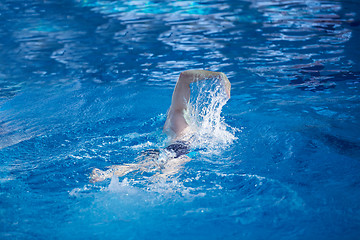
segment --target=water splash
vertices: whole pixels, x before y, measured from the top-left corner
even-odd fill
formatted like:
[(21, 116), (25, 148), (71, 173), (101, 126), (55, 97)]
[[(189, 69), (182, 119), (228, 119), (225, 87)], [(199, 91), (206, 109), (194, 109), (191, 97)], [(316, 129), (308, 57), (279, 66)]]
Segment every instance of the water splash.
[(208, 153), (213, 154), (218, 152), (218, 151), (227, 147), (236, 139), (235, 135), (236, 129), (231, 127), (225, 123), (224, 117), (221, 116), (222, 109), (229, 99), (226, 93), (224, 84), (217, 79), (210, 79), (205, 81), (199, 81), (192, 84), (191, 89), (191, 98), (189, 102), (187, 111), (185, 113), (185, 117), (189, 125), (196, 133), (193, 140), (193, 144), (194, 148), (201, 149), (203, 153)]
[(118, 177), (114, 175), (111, 179), (111, 181), (108, 187), (107, 186), (107, 190), (111, 192), (124, 194), (127, 195), (134, 195), (138, 192), (135, 187), (131, 186), (131, 185), (127, 178), (125, 178), (120, 182)]

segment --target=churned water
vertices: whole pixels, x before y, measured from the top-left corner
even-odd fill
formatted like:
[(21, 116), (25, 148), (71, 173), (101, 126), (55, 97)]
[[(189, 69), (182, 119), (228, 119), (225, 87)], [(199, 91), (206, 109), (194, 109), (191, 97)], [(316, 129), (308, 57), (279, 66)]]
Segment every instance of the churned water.
[[(0, 8), (0, 239), (305, 239), (359, 239), (360, 233), (360, 44), (360, 4), (355, 0), (275, 0), (168, 1), (54, 0), (1, 0)], [(187, 119), (198, 133), (193, 143), (192, 159), (175, 175), (166, 179), (154, 179), (150, 173), (135, 173), (94, 184), (88, 181), (93, 168), (105, 169), (109, 165), (134, 163), (141, 150), (165, 148), (167, 141), (162, 129), (178, 74), (187, 69), (205, 69), (225, 72), (232, 84), (231, 100), (227, 100), (215, 82), (194, 84)]]

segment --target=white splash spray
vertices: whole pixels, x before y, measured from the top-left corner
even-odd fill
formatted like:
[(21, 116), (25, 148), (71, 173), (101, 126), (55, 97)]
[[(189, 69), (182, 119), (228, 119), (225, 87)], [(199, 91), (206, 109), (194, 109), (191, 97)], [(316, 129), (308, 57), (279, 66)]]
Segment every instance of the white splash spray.
[(192, 144), (195, 148), (202, 149), (203, 153), (216, 154), (218, 151), (227, 147), (236, 139), (235, 134), (236, 129), (232, 128), (226, 124), (224, 119), (221, 115), (222, 109), (223, 107), (229, 99), (225, 91), (224, 84), (217, 79), (210, 79), (208, 80), (195, 82), (191, 86), (191, 97), (185, 116), (186, 119), (191, 128), (196, 132)]

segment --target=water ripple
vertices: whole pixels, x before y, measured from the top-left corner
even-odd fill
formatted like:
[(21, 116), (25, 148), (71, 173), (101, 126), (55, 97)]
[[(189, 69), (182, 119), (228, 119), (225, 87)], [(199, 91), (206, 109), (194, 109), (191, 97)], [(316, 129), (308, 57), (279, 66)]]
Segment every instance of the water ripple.
[[(348, 9), (342, 9), (342, 2), (321, 0), (311, 1), (297, 0), (279, 1), (240, 1), (235, 3), (227, 1), (206, 1), (202, 2), (184, 1), (179, 2), (163, 1), (85, 1), (79, 0), (74, 2), (69, 1), (60, 9), (64, 11), (60, 14), (54, 10), (61, 5), (53, 1), (48, 1), (45, 5), (38, 2), (26, 4), (16, 1), (9, 1), (0, 5), (4, 9), (3, 20), (2, 45), (7, 46), (2, 52), (4, 65), (0, 69), (0, 80), (11, 73), (15, 82), (7, 81), (1, 94), (3, 98), (14, 96), (19, 90), (22, 75), (31, 73), (28, 79), (36, 80), (37, 84), (42, 84), (60, 73), (64, 75), (77, 75), (81, 81), (91, 81), (95, 84), (110, 82), (127, 84), (139, 79), (149, 85), (173, 85), (179, 71), (190, 68), (208, 68), (230, 72), (239, 69), (243, 69), (266, 80), (273, 87), (285, 86), (312, 91), (322, 91), (336, 87), (339, 83), (334, 76), (339, 74), (357, 88), (358, 74), (352, 67), (355, 62), (347, 56), (347, 45), (358, 25), (356, 20), (357, 14)], [(12, 59), (13, 65), (6, 62), (5, 58)], [(90, 16), (86, 20), (82, 11)], [(18, 64), (22, 68), (15, 68), (13, 64)], [(142, 66), (135, 71), (135, 66)], [(335, 80), (330, 83), (329, 79)]]
[[(355, 13), (344, 12), (340, 2), (318, 1), (301, 1), (297, 0), (289, 1), (271, 1), (263, 0), (261, 1), (251, 1), (251, 6), (261, 13), (264, 18), (262, 25), (257, 30), (266, 43), (265, 45), (258, 39), (259, 44), (249, 46), (245, 45), (243, 48), (251, 49), (250, 58), (239, 57), (238, 59), (245, 68), (254, 73), (271, 81), (277, 78), (286, 81), (291, 80), (291, 85), (303, 90), (320, 91), (333, 88), (337, 85), (336, 80), (329, 84), (329, 79), (333, 79), (333, 72), (348, 75), (348, 70), (351, 66), (351, 62), (347, 60), (344, 54), (345, 45), (350, 39), (352, 35), (352, 30), (350, 24), (354, 21), (353, 17)], [(349, 73), (355, 77), (351, 79), (355, 81), (359, 80), (356, 73)]]

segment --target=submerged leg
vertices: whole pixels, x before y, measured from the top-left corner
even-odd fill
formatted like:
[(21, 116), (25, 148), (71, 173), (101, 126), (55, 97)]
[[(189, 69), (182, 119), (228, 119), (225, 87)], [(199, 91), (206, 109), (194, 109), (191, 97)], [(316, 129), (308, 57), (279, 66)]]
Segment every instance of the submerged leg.
[(114, 165), (110, 166), (108, 170), (105, 171), (95, 168), (90, 175), (90, 182), (94, 182), (92, 183), (103, 181), (107, 179), (112, 177), (114, 175), (120, 177), (124, 176), (129, 173), (136, 171), (140, 171), (141, 173), (158, 171), (160, 168), (159, 164), (155, 161), (154, 162), (153, 158), (148, 157), (147, 159), (138, 163), (134, 164)]
[(156, 174), (157, 177), (166, 178), (172, 176), (176, 174), (182, 169), (185, 164), (191, 160), (191, 158), (185, 155), (182, 155), (181, 157), (168, 159), (169, 160), (165, 163), (163, 168), (162, 168), (160, 173)]
[(94, 169), (93, 170), (90, 176), (90, 182), (98, 182), (103, 181), (106, 179), (110, 178), (114, 175), (121, 177), (129, 173), (140, 169), (140, 164), (127, 164), (123, 165), (115, 165), (111, 166), (108, 170), (104, 171), (101, 170), (96, 168)]
[(142, 173), (146, 172), (150, 173), (153, 172), (157, 172), (155, 176), (163, 178), (174, 175), (179, 172), (185, 163), (192, 159), (185, 155), (178, 157), (173, 157), (167, 156), (160, 158), (163, 160), (158, 159), (159, 153), (156, 153), (156, 156), (145, 154), (145, 156), (140, 156), (140, 157), (145, 157), (145, 160), (139, 162), (134, 164), (114, 165), (109, 167), (109, 169), (105, 171), (95, 168), (90, 175), (90, 182), (94, 182), (92, 183), (103, 181), (114, 176), (122, 177), (129, 173), (136, 171)]

